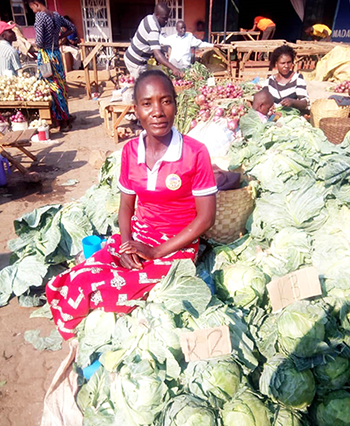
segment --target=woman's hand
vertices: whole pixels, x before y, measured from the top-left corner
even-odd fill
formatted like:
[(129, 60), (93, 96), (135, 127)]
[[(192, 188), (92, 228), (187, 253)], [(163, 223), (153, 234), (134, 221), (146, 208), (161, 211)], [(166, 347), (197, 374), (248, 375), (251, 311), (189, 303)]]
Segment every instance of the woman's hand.
[(284, 98), (286, 99), (283, 99), (280, 103), (281, 106), (286, 107), (293, 107), (294, 101), (293, 103), (293, 99), (288, 98)]
[(119, 251), (120, 254), (125, 254), (135, 256), (147, 260), (152, 260), (156, 258), (156, 248), (152, 247), (140, 242), (131, 240), (121, 244)]
[(135, 254), (130, 254), (122, 253), (120, 259), (120, 263), (123, 268), (131, 270), (132, 269), (141, 269), (143, 268), (142, 263), (139, 257)]

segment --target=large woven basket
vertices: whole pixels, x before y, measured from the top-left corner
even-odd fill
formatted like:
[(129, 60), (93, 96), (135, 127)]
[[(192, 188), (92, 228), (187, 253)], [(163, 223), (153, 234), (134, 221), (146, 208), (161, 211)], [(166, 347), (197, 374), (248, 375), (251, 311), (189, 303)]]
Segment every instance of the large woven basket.
[(333, 118), (328, 116), (327, 118), (322, 118), (319, 123), (320, 125), (320, 129), (322, 129), (326, 136), (329, 141), (334, 144), (339, 144), (343, 142), (345, 136), (350, 129), (350, 118), (341, 118), (337, 117)]
[(224, 244), (232, 242), (244, 234), (246, 231), (245, 225), (248, 218), (254, 208), (254, 200), (252, 194), (252, 188), (249, 184), (248, 186), (234, 190), (224, 191), (219, 191), (217, 194), (217, 204), (215, 224), (203, 236), (204, 238), (211, 239)]
[(311, 123), (316, 127), (320, 127), (319, 123), (322, 118), (334, 117), (345, 118), (349, 117), (350, 110), (350, 106), (339, 106), (334, 99), (318, 99), (312, 103), (310, 114)]

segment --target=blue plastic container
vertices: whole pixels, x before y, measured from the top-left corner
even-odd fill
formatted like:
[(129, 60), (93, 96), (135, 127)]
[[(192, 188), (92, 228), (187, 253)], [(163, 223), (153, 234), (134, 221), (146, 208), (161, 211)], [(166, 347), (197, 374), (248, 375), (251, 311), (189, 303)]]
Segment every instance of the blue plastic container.
[(102, 241), (100, 237), (95, 235), (91, 235), (84, 238), (83, 237), (82, 243), (84, 255), (85, 259), (88, 259), (90, 257), (99, 250), (101, 249), (101, 243)]
[(101, 364), (98, 359), (91, 364), (83, 369), (83, 375), (85, 379), (89, 380), (94, 373), (100, 368)]
[[(0, 186), (4, 186), (7, 184), (7, 180), (6, 173), (7, 171), (7, 174), (10, 174), (10, 167), (9, 163), (7, 159), (0, 155)], [(6, 172), (5, 169), (5, 165), (6, 167)]]

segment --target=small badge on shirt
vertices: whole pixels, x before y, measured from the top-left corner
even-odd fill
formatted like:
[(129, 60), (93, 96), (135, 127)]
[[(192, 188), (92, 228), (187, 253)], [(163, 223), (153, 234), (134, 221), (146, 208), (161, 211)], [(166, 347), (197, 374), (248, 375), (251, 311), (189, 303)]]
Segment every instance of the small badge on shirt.
[(178, 175), (174, 174), (171, 174), (167, 176), (166, 181), (166, 187), (171, 190), (178, 190), (181, 186), (182, 182), (180, 177)]

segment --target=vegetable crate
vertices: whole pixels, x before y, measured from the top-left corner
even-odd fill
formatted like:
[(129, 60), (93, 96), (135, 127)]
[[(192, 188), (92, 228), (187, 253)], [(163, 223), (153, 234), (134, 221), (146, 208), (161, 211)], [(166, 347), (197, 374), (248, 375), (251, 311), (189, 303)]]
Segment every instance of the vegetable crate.
[(0, 110), (3, 109), (38, 109), (40, 119), (46, 120), (48, 124), (52, 124), (51, 109), (50, 110), (51, 101), (0, 101)]

